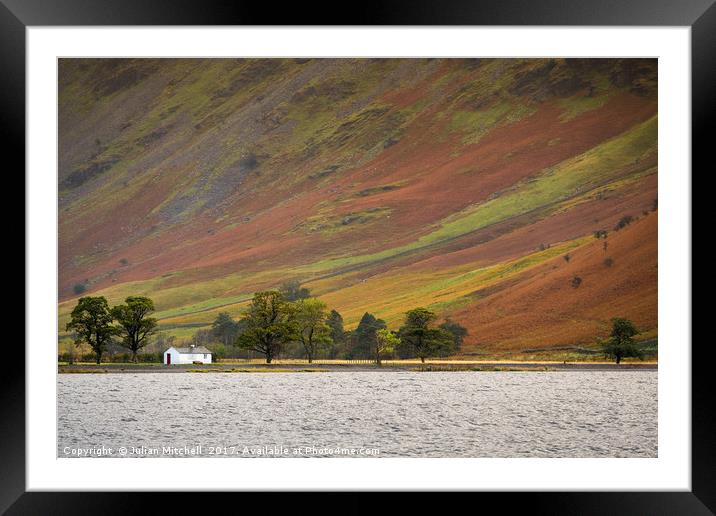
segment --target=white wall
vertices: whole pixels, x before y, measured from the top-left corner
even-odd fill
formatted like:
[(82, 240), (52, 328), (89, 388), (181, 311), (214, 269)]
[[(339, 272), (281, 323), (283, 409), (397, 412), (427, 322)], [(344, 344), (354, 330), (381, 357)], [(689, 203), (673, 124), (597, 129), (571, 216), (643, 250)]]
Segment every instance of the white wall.
[(167, 365), (167, 355), (171, 355), (171, 364), (192, 364), (193, 362), (212, 363), (212, 354), (205, 354), (197, 353), (191, 354), (180, 354), (175, 348), (171, 348), (164, 352), (163, 363)]
[[(196, 361), (196, 362), (211, 363), (212, 354), (207, 354), (196, 353), (192, 354), (180, 354), (181, 363), (186, 363), (190, 364)], [(174, 357), (171, 358), (174, 359)]]
[(167, 355), (171, 355), (171, 364), (175, 364), (180, 363), (180, 358), (179, 360), (180, 355), (174, 348), (170, 348), (164, 352), (163, 361), (164, 364), (167, 364)]

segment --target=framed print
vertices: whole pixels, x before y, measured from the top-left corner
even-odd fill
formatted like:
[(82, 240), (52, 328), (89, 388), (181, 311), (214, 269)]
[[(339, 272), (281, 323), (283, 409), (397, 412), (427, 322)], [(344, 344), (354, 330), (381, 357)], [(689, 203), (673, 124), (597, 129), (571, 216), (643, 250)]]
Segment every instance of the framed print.
[(3, 400), (3, 506), (10, 513), (140, 511), (142, 499), (127, 499), (126, 491), (159, 491), (181, 502), (218, 491), (468, 491), (498, 499), (514, 495), (538, 513), (679, 512), (707, 514), (714, 510), (713, 409), (705, 387), (708, 347), (691, 344), (691, 169), (705, 157), (705, 125), (711, 121), (715, 8), (708, 2), (650, 5), (633, 2), (595, 12), (592, 4), (448, 2), (438, 10), (427, 2), (367, 5), (354, 21), (291, 7), (281, 13), (257, 4), (133, 3), (107, 1), (92, 5), (5, 1), (2, 7), (3, 139), (26, 177), (26, 337), (24, 355), (10, 354)]

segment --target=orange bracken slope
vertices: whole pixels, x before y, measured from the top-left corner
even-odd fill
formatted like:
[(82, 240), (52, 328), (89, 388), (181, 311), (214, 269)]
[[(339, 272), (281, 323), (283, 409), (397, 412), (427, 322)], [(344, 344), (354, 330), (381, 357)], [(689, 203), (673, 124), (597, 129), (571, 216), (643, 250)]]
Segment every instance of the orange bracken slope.
[[(113, 303), (134, 292), (154, 297), (162, 327), (183, 337), (208, 324), (222, 310), (239, 317), (252, 293), (296, 278), (344, 314), (349, 328), (368, 310), (397, 326), (403, 311), (424, 304), (470, 329), (465, 349), (519, 349), (591, 342), (605, 332), (610, 316), (632, 317), (647, 335), (657, 335), (657, 261), (656, 60), (603, 59), (145, 59), (60, 60), (59, 247), (59, 317), (62, 325), (81, 290), (104, 295)], [(624, 215), (640, 218), (616, 233), (612, 229)], [(591, 234), (608, 229), (608, 250)], [(583, 279), (577, 288), (570, 286), (575, 274)]]

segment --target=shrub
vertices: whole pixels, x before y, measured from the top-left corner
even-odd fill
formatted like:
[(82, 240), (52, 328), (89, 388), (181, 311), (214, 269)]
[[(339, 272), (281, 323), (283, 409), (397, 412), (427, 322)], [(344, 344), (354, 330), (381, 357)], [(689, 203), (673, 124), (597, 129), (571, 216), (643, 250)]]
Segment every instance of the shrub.
[(631, 215), (627, 215), (623, 217), (622, 217), (617, 224), (613, 230), (617, 231), (625, 227), (631, 223), (634, 219)]
[(138, 362), (147, 363), (159, 363), (163, 362), (163, 352), (156, 352), (154, 353), (142, 353), (137, 355)]
[(603, 263), (608, 268), (612, 266), (614, 262), (612, 258), (606, 258)]
[(563, 256), (564, 259), (568, 264), (571, 258), (569, 254), (567, 254)]
[(124, 363), (131, 362), (131, 356), (129, 353), (123, 352), (119, 352), (121, 353), (114, 353), (111, 357), (107, 357), (109, 361), (115, 363)]
[(73, 287), (73, 291), (75, 295), (79, 295), (85, 292), (86, 290), (86, 285), (83, 283), (76, 283)]
[(218, 362), (227, 356), (227, 351), (226, 346), (220, 343), (211, 345), (212, 357), (212, 362)]
[(577, 276), (574, 276), (572, 280), (571, 284), (573, 288), (577, 288), (581, 285), (582, 281), (581, 277)]
[(65, 353), (59, 353), (58, 356), (58, 362), (66, 362), (71, 363), (77, 359), (77, 358), (73, 353), (67, 352), (63, 352)]

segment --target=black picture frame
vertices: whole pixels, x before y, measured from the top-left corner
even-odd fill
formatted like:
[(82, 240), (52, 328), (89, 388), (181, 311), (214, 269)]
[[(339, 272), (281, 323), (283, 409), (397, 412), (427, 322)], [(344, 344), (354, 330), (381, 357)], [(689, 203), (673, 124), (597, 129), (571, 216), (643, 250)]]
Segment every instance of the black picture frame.
[[(501, 1), (441, 0), (366, 1), (341, 6), (335, 2), (287, 3), (205, 0), (0, 0), (0, 136), (6, 172), (25, 170), (25, 33), (28, 26), (181, 25), (457, 25), (690, 26), (692, 42), (692, 168), (706, 168), (711, 143), (708, 132), (716, 115), (716, 0), (505, 0)], [(524, 507), (536, 514), (712, 514), (716, 512), (716, 417), (710, 392), (711, 344), (703, 342), (692, 349), (692, 490), (688, 492), (589, 492), (473, 493), (467, 504), (496, 502), (503, 507)], [(150, 508), (145, 497), (116, 493), (93, 493), (25, 492), (25, 365), (23, 356), (4, 370), (1, 376), (0, 431), (0, 510), (12, 514), (105, 514), (143, 512)], [(163, 511), (188, 512), (195, 504), (201, 511), (227, 495), (218, 494), (196, 497), (191, 494), (157, 493)], [(355, 492), (351, 502), (333, 500), (334, 493), (320, 494), (320, 507), (335, 511), (338, 503), (342, 512), (363, 512), (373, 508), (375, 500)], [(401, 502), (401, 512), (429, 507), (430, 499), (423, 493), (414, 493)], [(287, 508), (293, 510), (307, 502), (315, 513), (316, 493), (291, 493)], [(279, 509), (277, 503), (286, 497), (251, 495)], [(684, 181), (693, 176), (692, 171), (684, 171)], [(243, 506), (248, 494), (241, 493)]]

